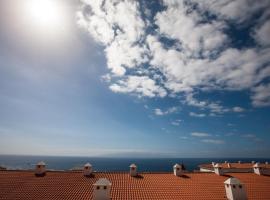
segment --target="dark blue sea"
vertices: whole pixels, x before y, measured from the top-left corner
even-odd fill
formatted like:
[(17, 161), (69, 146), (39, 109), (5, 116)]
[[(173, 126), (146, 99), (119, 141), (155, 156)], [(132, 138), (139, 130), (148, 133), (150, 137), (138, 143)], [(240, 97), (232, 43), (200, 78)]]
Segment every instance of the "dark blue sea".
[(199, 169), (198, 165), (203, 163), (220, 162), (228, 161), (229, 162), (237, 162), (240, 160), (243, 162), (249, 162), (254, 161), (263, 163), (267, 161), (270, 162), (269, 158), (264, 159), (262, 158), (224, 158), (220, 159), (216, 158), (107, 158), (87, 157), (45, 156), (30, 156), (0, 155), (0, 166), (5, 167), (9, 169), (33, 169), (36, 163), (40, 161), (44, 161), (47, 165), (47, 169), (65, 170), (82, 167), (85, 163), (89, 162), (92, 164), (95, 171), (128, 171), (130, 163), (136, 163), (139, 171), (150, 172), (168, 172), (172, 171), (172, 166), (176, 163), (183, 163), (187, 170), (191, 171)]

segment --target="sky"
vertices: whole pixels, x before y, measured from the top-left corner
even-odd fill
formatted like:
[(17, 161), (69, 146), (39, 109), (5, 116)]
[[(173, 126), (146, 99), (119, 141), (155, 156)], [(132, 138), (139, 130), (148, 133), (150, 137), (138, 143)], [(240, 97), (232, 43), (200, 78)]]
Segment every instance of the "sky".
[(127, 157), (269, 157), (270, 151), (270, 0), (255, 1), (251, 0), (137, 0), (94, 0), (0, 0), (0, 154)]

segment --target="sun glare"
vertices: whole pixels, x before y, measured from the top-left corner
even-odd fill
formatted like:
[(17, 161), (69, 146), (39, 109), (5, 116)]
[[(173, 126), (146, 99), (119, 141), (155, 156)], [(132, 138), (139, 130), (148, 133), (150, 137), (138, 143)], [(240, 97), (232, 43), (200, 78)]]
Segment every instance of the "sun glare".
[(29, 0), (25, 2), (25, 9), (27, 17), (30, 23), (41, 28), (49, 29), (56, 28), (63, 25), (65, 18), (64, 14), (63, 7), (58, 0)]

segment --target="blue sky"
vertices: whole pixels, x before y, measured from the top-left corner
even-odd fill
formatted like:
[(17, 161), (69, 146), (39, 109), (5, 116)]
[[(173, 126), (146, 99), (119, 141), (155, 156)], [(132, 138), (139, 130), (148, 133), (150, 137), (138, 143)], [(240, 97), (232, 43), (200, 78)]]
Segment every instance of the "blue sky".
[(115, 0), (97, 1), (84, 0), (78, 1), (62, 1), (42, 0), (45, 6), (36, 5), (37, 0), (2, 0), (0, 6), (0, 154), (68, 155), (85, 156), (142, 157), (269, 157), (270, 147), (270, 38), (270, 4), (268, 0), (255, 1), (243, 0), (203, 1), (199, 0), (183, 1), (119, 1)]

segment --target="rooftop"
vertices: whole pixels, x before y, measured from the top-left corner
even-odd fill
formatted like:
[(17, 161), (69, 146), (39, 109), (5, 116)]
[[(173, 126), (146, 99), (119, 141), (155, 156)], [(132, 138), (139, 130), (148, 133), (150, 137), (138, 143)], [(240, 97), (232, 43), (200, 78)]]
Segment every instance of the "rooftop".
[(33, 171), (4, 170), (0, 172), (0, 199), (62, 199), (92, 199), (93, 191), (93, 184), (102, 178), (106, 178), (111, 184), (111, 195), (112, 199), (123, 200), (139, 200), (153, 199), (162, 200), (166, 199), (175, 200), (183, 199), (188, 200), (202, 199), (217, 200), (226, 199), (224, 181), (231, 177), (239, 179), (245, 186), (249, 200), (258, 200), (269, 199), (270, 195), (270, 176), (260, 176), (253, 173), (230, 173), (223, 176), (219, 176), (214, 173), (198, 173), (200, 172), (186, 173), (179, 178), (171, 173), (141, 173), (136, 177), (131, 177), (128, 172), (94, 172), (92, 177), (87, 177), (83, 176), (82, 171), (48, 171), (44, 177), (36, 177)]
[[(219, 165), (219, 167), (224, 168), (228, 168), (245, 169), (253, 169), (253, 165), (254, 167), (255, 163), (231, 163), (227, 162), (229, 163), (214, 163)], [(198, 166), (201, 168), (212, 170), (213, 170), (213, 165), (210, 163), (205, 163), (207, 164), (202, 164)], [(270, 164), (260, 163), (260, 167), (270, 169)]]

